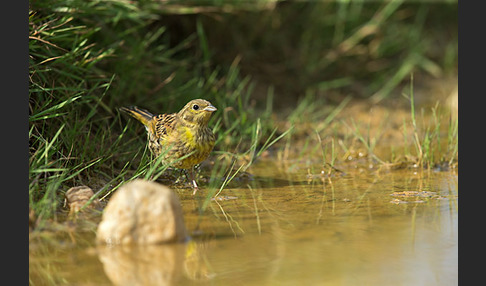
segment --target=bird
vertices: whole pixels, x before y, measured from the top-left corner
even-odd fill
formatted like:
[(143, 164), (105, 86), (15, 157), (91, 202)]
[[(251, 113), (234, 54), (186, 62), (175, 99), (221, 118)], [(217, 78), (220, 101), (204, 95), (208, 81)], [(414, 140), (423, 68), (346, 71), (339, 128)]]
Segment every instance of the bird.
[(125, 107), (120, 107), (120, 110), (126, 113), (140, 122), (145, 126), (147, 133), (149, 149), (153, 155), (157, 157), (163, 155), (163, 159), (168, 161), (172, 167), (189, 170), (191, 183), (193, 188), (193, 195), (195, 195), (199, 188), (196, 182), (195, 175), (195, 166), (205, 160), (213, 149), (215, 142), (215, 136), (208, 124), (212, 114), (217, 110), (209, 101), (202, 99), (196, 99), (189, 101), (178, 113), (162, 114), (154, 115), (149, 111), (135, 106)]

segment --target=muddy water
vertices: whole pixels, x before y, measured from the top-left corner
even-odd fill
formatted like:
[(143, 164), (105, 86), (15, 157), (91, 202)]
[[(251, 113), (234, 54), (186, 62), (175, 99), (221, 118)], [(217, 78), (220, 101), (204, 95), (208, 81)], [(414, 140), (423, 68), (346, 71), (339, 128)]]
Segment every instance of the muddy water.
[(140, 248), (108, 248), (94, 246), (94, 231), (76, 232), (53, 239), (37, 238), (30, 243), (29, 260), (31, 285), (68, 284), (75, 285), (294, 285), (298, 282), (302, 285), (457, 285), (458, 231), (458, 178), (456, 170), (440, 171), (411, 169), (397, 170), (370, 170), (355, 168), (344, 169), (345, 173), (328, 177), (310, 172), (307, 167), (299, 167), (298, 163), (284, 167), (261, 161), (248, 171), (255, 175), (236, 180), (219, 195), (219, 199), (211, 202), (204, 213), (199, 212), (204, 198), (193, 199), (188, 190), (176, 190), (182, 201), (187, 228), (192, 232), (193, 240), (185, 245), (169, 245)]

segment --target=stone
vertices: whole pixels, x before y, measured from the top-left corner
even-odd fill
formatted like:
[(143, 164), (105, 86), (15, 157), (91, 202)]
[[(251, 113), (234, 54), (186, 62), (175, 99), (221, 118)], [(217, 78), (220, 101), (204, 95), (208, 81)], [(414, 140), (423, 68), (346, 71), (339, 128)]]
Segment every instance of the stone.
[(102, 218), (97, 230), (97, 242), (113, 245), (120, 244), (130, 244), (145, 245), (186, 241), (188, 237), (186, 228), (184, 224), (182, 209), (178, 198), (174, 191), (164, 185), (154, 182), (138, 179), (122, 185), (110, 199), (103, 213)]
[(92, 200), (90, 204), (87, 204), (90, 200), (94, 193), (90, 187), (86, 186), (76, 186), (78, 187), (73, 187), (68, 190), (65, 194), (66, 203), (70, 209), (69, 213), (69, 217), (73, 217), (79, 212), (83, 210), (101, 210), (101, 205), (100, 201), (96, 198)]

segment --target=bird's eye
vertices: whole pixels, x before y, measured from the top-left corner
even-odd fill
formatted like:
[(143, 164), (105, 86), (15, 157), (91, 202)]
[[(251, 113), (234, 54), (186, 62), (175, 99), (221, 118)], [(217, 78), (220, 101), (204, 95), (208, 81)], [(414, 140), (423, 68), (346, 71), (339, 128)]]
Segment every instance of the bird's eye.
[(193, 110), (198, 110), (199, 109), (199, 105), (195, 104), (192, 106)]

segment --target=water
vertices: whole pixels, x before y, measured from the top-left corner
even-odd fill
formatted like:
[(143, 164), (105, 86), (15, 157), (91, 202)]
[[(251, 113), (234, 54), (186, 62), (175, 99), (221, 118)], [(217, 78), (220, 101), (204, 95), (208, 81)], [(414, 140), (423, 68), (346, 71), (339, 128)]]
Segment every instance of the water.
[(60, 284), (93, 285), (292, 285), (302, 285), (458, 285), (458, 240), (457, 171), (453, 170), (439, 172), (415, 169), (387, 170), (345, 169), (346, 174), (329, 177), (313, 174), (297, 164), (290, 166), (278, 166), (267, 161), (253, 166), (249, 171), (254, 177), (235, 181), (219, 195), (229, 199), (212, 201), (202, 216), (198, 210), (204, 198), (194, 199), (190, 190), (176, 190), (181, 199), (187, 228), (194, 236), (189, 244), (155, 246), (140, 248), (110, 248), (94, 246), (94, 231), (76, 232), (63, 238), (56, 237), (56, 242), (46, 243), (47, 239), (38, 239), (30, 244), (29, 272), (32, 285)]

